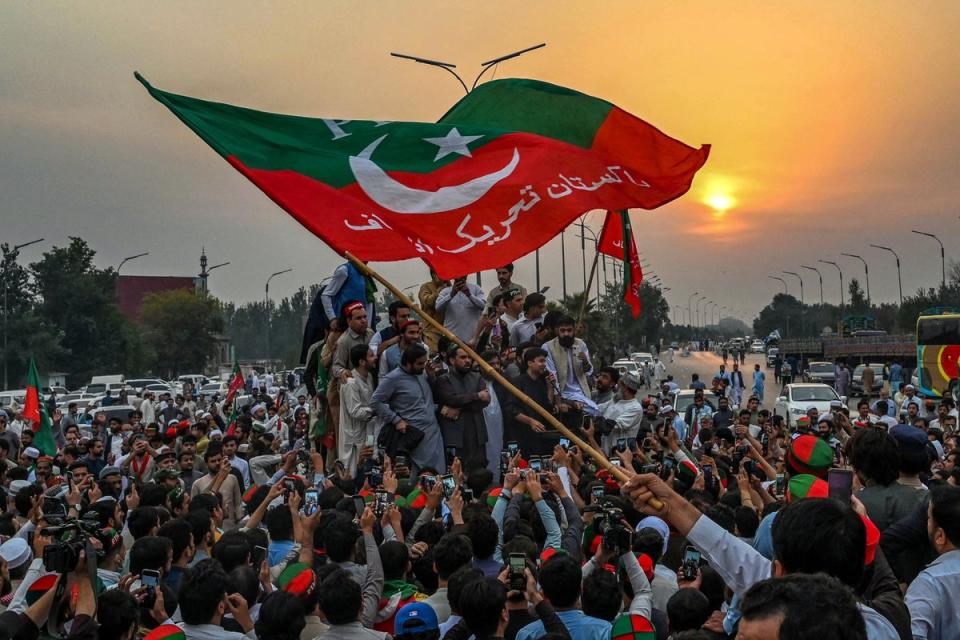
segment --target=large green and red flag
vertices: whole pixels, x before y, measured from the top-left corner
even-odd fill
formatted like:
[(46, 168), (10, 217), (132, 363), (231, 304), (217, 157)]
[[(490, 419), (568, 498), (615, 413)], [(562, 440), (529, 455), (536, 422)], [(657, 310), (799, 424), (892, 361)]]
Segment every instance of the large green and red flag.
[(584, 212), (594, 209), (655, 208), (684, 194), (709, 154), (709, 145), (692, 148), (608, 102), (570, 89), (533, 80), (507, 79), (488, 82), (469, 93), (436, 123), (347, 120), (275, 114), (173, 94), (154, 88), (137, 73), (148, 92), (294, 218), (340, 253), (349, 252), (361, 260), (390, 261), (421, 257), (442, 277), (452, 277), (500, 266), (543, 245)]
[(598, 251), (604, 254), (623, 261), (624, 265), (624, 288), (623, 299), (631, 308), (633, 318), (638, 318), (641, 311), (640, 288), (643, 276), (638, 253), (628, 214), (625, 210), (618, 213), (608, 212), (598, 241)]
[(234, 368), (228, 385), (228, 389), (225, 397), (224, 406), (228, 406), (231, 405), (238, 392), (245, 388), (245, 381), (238, 363), (235, 362)]
[(31, 357), (29, 364), (28, 380), (24, 405), (22, 415), (29, 422), (34, 433), (33, 445), (44, 455), (53, 456), (57, 454), (57, 449), (52, 430), (52, 420), (48, 415), (42, 399), (41, 384), (34, 359)]

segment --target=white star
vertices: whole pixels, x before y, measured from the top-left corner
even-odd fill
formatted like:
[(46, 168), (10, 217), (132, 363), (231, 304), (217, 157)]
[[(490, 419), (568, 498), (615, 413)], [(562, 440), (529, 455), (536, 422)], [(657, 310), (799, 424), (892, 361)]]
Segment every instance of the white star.
[(467, 145), (472, 142), (484, 136), (481, 135), (471, 136), (461, 136), (455, 126), (448, 133), (445, 137), (437, 138), (425, 138), (424, 140), (439, 147), (436, 157), (434, 159), (435, 162), (449, 154), (456, 153), (468, 157), (473, 157)]

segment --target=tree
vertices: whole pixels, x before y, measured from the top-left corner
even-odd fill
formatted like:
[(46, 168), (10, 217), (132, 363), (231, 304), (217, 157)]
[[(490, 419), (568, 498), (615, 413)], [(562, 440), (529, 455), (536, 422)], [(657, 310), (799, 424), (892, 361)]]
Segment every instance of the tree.
[(118, 310), (116, 294), (116, 273), (111, 269), (97, 269), (93, 263), (95, 253), (81, 238), (71, 237), (67, 247), (55, 247), (44, 254), (41, 260), (30, 265), (33, 278), (32, 288), (34, 295), (38, 297), (37, 313), (59, 333), (62, 350), (48, 366), (71, 372), (67, 382), (72, 386), (83, 384), (95, 373), (137, 372), (140, 366), (135, 357), (140, 351), (138, 334)]
[[(240, 306), (228, 304), (222, 308), (229, 336), (235, 348), (237, 357), (241, 359), (279, 359), (290, 365), (296, 364), (299, 358), (304, 325), (319, 286), (314, 284), (308, 289), (302, 287), (291, 296), (276, 302), (253, 302)], [(386, 321), (386, 306), (377, 306), (379, 315)], [(269, 328), (269, 341), (267, 333)]]
[(30, 282), (30, 271), (18, 262), (19, 252), (12, 250), (6, 242), (0, 246), (0, 282), (3, 288), (2, 296), (4, 308), (3, 324), (7, 338), (7, 348), (3, 356), (7, 369), (7, 376), (11, 385), (19, 388), (26, 375), (29, 358), (33, 356), (41, 370), (49, 370), (54, 358), (60, 354), (58, 331), (38, 313), (36, 294)]
[(858, 314), (864, 314), (869, 312), (868, 302), (864, 291), (860, 286), (858, 279), (852, 278), (848, 286), (849, 297), (850, 301), (849, 306), (849, 311)]
[(154, 359), (153, 370), (164, 373), (171, 378), (181, 373), (202, 371), (209, 359), (215, 355), (218, 347), (218, 334), (224, 330), (224, 320), (219, 301), (207, 294), (198, 294), (186, 289), (175, 289), (146, 295), (140, 309), (143, 322), (145, 341), (152, 350)]

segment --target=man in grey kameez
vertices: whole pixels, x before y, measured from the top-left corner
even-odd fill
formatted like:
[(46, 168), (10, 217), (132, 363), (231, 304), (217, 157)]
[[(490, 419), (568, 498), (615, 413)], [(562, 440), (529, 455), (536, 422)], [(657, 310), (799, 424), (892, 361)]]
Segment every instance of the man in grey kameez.
[(394, 424), (399, 431), (404, 431), (408, 425), (419, 430), (425, 435), (419, 445), (410, 453), (414, 466), (414, 473), (424, 467), (430, 467), (440, 472), (446, 469), (442, 438), (436, 418), (436, 409), (425, 369), (427, 361), (427, 352), (421, 345), (410, 346), (402, 355), (400, 366), (383, 377), (371, 399), (371, 403), (379, 417), (387, 423)]

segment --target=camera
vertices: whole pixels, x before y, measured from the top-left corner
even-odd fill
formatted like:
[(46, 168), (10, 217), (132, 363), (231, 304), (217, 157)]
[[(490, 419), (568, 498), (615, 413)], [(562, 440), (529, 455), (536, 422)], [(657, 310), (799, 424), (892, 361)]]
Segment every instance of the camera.
[(42, 531), (43, 535), (52, 537), (56, 540), (44, 547), (42, 557), (44, 567), (46, 572), (64, 574), (73, 571), (79, 562), (80, 554), (87, 546), (89, 536), (97, 537), (99, 528), (96, 520), (78, 519), (68, 519), (56, 526), (48, 526)]
[(595, 531), (601, 535), (601, 543), (606, 550), (613, 551), (619, 556), (631, 550), (631, 531), (624, 523), (624, 515), (622, 510), (616, 507), (601, 505), (592, 505), (585, 507), (584, 512), (594, 512), (593, 525)]

